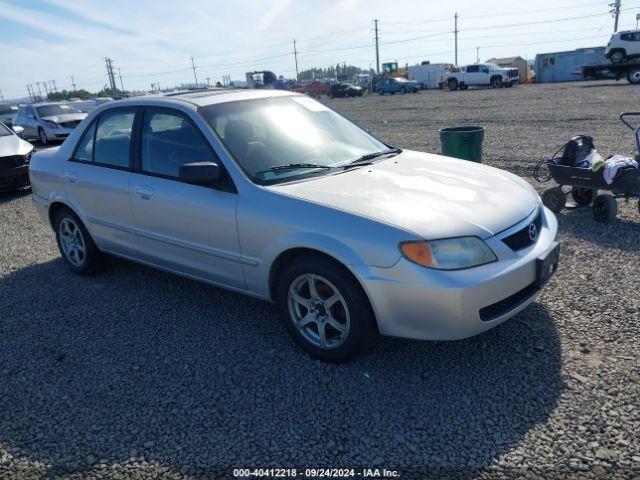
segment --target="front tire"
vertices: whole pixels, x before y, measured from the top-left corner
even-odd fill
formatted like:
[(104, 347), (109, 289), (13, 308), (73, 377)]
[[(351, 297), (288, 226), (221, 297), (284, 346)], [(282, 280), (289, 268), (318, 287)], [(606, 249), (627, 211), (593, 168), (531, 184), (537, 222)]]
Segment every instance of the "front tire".
[(45, 130), (41, 128), (39, 128), (38, 131), (38, 138), (41, 144), (46, 145), (49, 143), (49, 139), (48, 138)]
[(491, 79), (490, 84), (491, 88), (501, 88), (502, 86), (502, 82), (500, 78), (499, 77), (495, 77)]
[(576, 204), (583, 206), (587, 206), (592, 204), (597, 195), (597, 190), (591, 189), (589, 188), (573, 187), (571, 191), (571, 195)]
[(558, 213), (565, 207), (566, 203), (566, 197), (561, 187), (553, 187), (543, 192), (542, 199), (543, 204), (548, 208), (554, 213)]
[(71, 270), (80, 275), (91, 275), (103, 270), (106, 266), (107, 262), (107, 257), (97, 248), (85, 226), (79, 218), (70, 210), (65, 208), (59, 211), (56, 215), (54, 221), (54, 226), (56, 234), (56, 238), (61, 255)]
[(601, 223), (609, 224), (614, 222), (617, 214), (617, 203), (614, 197), (610, 195), (598, 195), (595, 199), (592, 207), (595, 220)]
[(279, 276), (276, 292), (276, 303), (281, 318), (290, 334), (298, 345), (309, 354), (326, 362), (337, 363), (348, 361), (372, 346), (378, 333), (372, 309), (366, 296), (360, 285), (350, 272), (341, 264), (320, 255), (304, 255), (296, 258), (284, 267)]
[(458, 87), (458, 80), (454, 78), (450, 79), (449, 79), (447, 84), (450, 91), (455, 91)]
[(640, 84), (640, 68), (634, 68), (627, 73), (627, 80), (630, 84), (635, 85), (636, 85)]

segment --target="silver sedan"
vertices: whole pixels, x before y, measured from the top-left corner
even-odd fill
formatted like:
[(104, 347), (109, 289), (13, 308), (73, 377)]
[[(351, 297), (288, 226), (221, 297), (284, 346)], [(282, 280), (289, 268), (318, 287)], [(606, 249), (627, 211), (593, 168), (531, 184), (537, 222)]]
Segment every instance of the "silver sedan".
[(429, 340), (454, 340), (481, 333), (507, 320), (532, 302), (558, 264), (557, 221), (527, 182), (507, 172), (479, 164), (391, 147), (319, 102), (303, 95), (267, 90), (239, 91), (213, 90), (162, 97), (145, 97), (109, 103), (91, 112), (59, 149), (37, 152), (30, 165), (33, 198), (43, 218), (53, 226), (61, 252), (71, 270), (84, 276), (104, 269), (111, 254), (273, 302), (292, 337), (304, 350), (326, 361), (338, 362), (350, 359), (370, 346), (378, 334)]

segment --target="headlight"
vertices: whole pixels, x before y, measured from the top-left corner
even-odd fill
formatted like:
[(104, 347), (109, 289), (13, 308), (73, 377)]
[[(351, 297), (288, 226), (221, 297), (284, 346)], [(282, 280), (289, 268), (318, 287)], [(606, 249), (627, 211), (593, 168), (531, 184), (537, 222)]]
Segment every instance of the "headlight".
[(429, 241), (405, 242), (400, 245), (400, 249), (405, 257), (415, 263), (430, 268), (444, 270), (452, 270), (463, 269), (478, 266), (497, 261), (496, 255), (482, 240), (476, 237), (461, 237), (449, 239)]
[(46, 126), (50, 128), (55, 129), (59, 127), (60, 126), (56, 123), (51, 121), (45, 121)]

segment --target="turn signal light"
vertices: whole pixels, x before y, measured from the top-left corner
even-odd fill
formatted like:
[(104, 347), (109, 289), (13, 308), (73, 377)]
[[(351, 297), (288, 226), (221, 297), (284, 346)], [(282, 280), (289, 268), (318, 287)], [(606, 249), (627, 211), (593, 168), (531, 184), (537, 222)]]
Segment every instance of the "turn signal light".
[(404, 255), (410, 260), (418, 264), (426, 267), (430, 267), (433, 265), (433, 261), (431, 251), (426, 242), (406, 242), (401, 244), (401, 249)]

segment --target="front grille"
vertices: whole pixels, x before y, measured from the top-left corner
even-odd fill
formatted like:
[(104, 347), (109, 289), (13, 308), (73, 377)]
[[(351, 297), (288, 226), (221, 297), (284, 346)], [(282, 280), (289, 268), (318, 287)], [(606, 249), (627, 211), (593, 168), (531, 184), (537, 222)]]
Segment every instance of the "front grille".
[(73, 121), (69, 121), (63, 122), (60, 124), (62, 127), (69, 128), (74, 128), (81, 122), (77, 120)]
[(512, 295), (502, 300), (488, 306), (481, 308), (479, 312), (480, 317), (483, 322), (488, 322), (496, 319), (514, 309), (529, 299), (538, 291), (533, 283)]
[(0, 157), (0, 167), (5, 169), (17, 167), (29, 164), (29, 156), (15, 155), (11, 156)]
[(511, 78), (517, 77), (518, 75), (518, 71), (516, 70), (511, 70), (508, 72), (508, 76)]
[(535, 224), (536, 234), (533, 240), (531, 239), (530, 232), (531, 223), (515, 233), (502, 239), (503, 244), (504, 243), (514, 251), (517, 251), (528, 247), (537, 241), (542, 228), (542, 219), (540, 211), (532, 223), (534, 226)]

